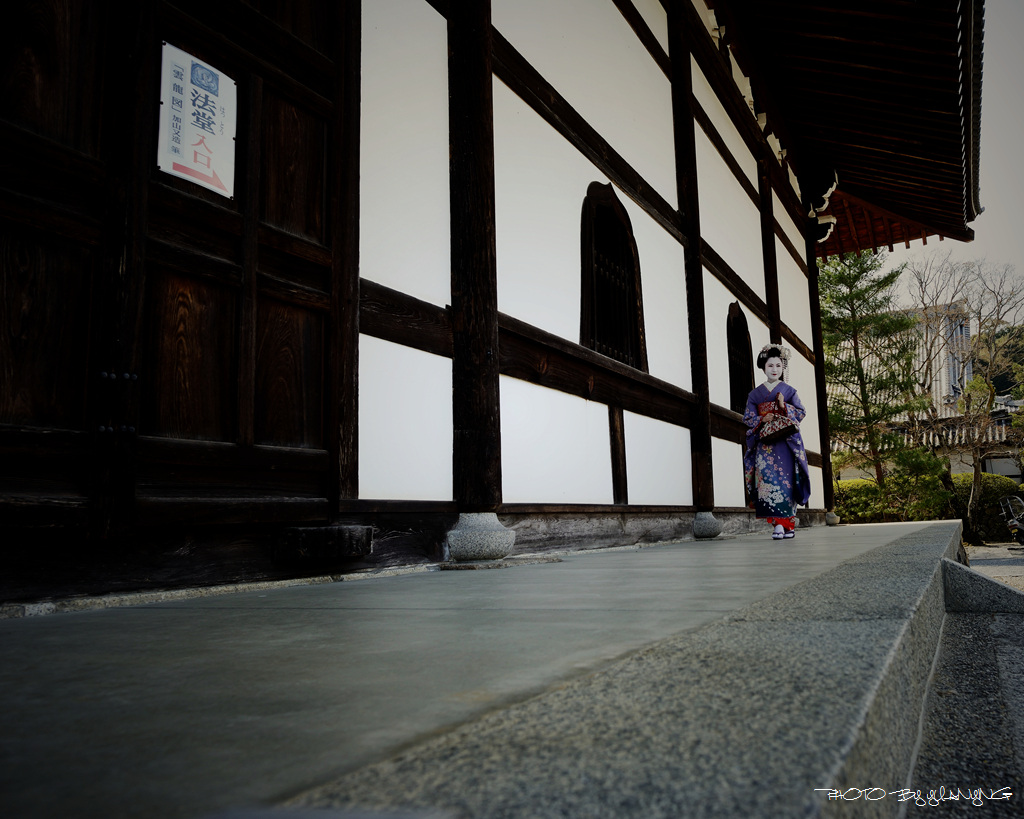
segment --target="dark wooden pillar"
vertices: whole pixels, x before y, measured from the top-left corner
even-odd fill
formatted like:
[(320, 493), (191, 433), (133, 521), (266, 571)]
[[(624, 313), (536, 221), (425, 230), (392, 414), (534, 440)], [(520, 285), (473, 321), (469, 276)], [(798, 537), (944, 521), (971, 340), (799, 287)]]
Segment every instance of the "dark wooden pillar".
[(775, 241), (775, 226), (773, 200), (769, 166), (770, 157), (761, 156), (758, 160), (758, 190), (766, 302), (769, 320), (770, 341), (774, 343), (782, 343), (782, 329), (778, 272)]
[[(816, 258), (817, 232), (817, 223), (812, 221), (805, 233), (806, 237), (805, 248), (808, 269), (809, 295), (813, 334), (814, 362), (820, 443), (820, 450), (822, 458), (822, 478), (826, 511), (833, 511), (835, 506), (834, 485), (830, 453), (831, 449), (828, 410), (827, 388), (825, 376), (825, 355), (821, 323), (820, 295), (818, 282), (819, 274)], [(813, 212), (806, 199), (803, 204), (804, 213)]]
[(328, 445), (337, 465), (331, 479), (336, 483), (331, 487), (332, 515), (337, 513), (338, 500), (359, 498), (358, 421), (359, 312), (360, 296), (359, 263), (360, 76), (361, 44), (361, 2), (347, 0), (338, 13), (343, 34), (341, 64), (338, 70), (334, 123), (336, 137), (342, 140), (341, 160), (334, 171), (335, 177), (332, 187), (333, 241), (333, 280), (331, 314), (333, 319), (329, 363), (331, 398), (328, 405), (329, 438)]
[(684, 261), (691, 367), (692, 389), (697, 399), (691, 430), (692, 475), (694, 504), (699, 512), (712, 511), (714, 507), (714, 483), (711, 445), (709, 383), (701, 243), (692, 87), (691, 39), (696, 33), (690, 27), (679, 4), (690, 0), (675, 0), (667, 4), (678, 203), (683, 218), (686, 241), (684, 248)]
[(624, 412), (622, 408), (609, 406), (608, 409), (610, 436), (610, 445), (612, 469), (613, 497), (613, 503), (620, 505), (628, 504), (628, 488), (626, 451), (624, 425)]
[(461, 512), (494, 511), (501, 502), (501, 471), (495, 217), (490, 0), (450, 0), (448, 18), (451, 235), (451, 318), (453, 334), (453, 416), (454, 432), (453, 467), (454, 497)]

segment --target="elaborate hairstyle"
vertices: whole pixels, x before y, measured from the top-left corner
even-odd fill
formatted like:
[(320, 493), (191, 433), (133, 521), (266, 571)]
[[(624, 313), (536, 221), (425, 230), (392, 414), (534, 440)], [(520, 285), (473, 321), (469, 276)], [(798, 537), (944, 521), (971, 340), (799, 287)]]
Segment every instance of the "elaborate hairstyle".
[(788, 347), (777, 344), (768, 344), (761, 349), (758, 355), (756, 362), (758, 368), (764, 370), (767, 360), (774, 357), (780, 358), (783, 364), (783, 368), (782, 381), (788, 381), (789, 367), (789, 361), (791, 353)]

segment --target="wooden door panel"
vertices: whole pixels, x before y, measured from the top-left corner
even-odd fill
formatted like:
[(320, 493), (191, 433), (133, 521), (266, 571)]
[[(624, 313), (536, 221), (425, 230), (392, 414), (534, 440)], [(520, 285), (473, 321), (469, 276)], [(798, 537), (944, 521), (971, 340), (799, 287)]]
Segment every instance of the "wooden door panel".
[(331, 36), (334, 31), (332, 25), (332, 13), (328, 3), (298, 3), (293, 0), (244, 0), (247, 4), (275, 23), (281, 28), (324, 55), (330, 57), (334, 55), (337, 43), (337, 36)]
[(273, 282), (290, 289), (292, 298), (311, 301), (326, 307), (331, 287), (330, 253), (321, 246), (292, 237), (286, 242), (280, 242), (281, 232), (264, 227), (260, 229), (259, 272), (266, 279), (261, 282), (261, 287)]
[(267, 223), (321, 243), (326, 242), (325, 158), (326, 126), (323, 120), (269, 90), (263, 99), (263, 142), (261, 154), (262, 189), (261, 194), (261, 218)]
[(89, 352), (90, 305), (96, 263), (94, 249), (8, 225), (0, 225), (0, 267), (4, 271), (0, 296), (0, 424), (8, 424), (75, 429), (83, 428)]
[(198, 187), (186, 181), (160, 174), (149, 187), (148, 235), (151, 240), (158, 240), (168, 246), (226, 261), (238, 266), (241, 256), (242, 218), (235, 203), (220, 196), (220, 201), (206, 201), (183, 189), (184, 184), (194, 189)]
[(152, 367), (149, 374), (144, 373), (145, 414), (141, 429), (142, 433), (175, 438), (221, 441), (232, 441), (235, 433), (235, 386), (237, 382), (237, 345), (235, 335), (237, 316), (237, 295), (234, 290), (211, 281), (202, 281), (153, 266), (150, 275), (148, 322), (152, 347)]
[(92, 156), (98, 156), (101, 108), (98, 104), (102, 73), (99, 69), (106, 4), (88, 0), (21, 0), (4, 6), (4, 24), (0, 29), (0, 97), (4, 102), (2, 116), (33, 132)]
[(323, 428), (324, 322), (322, 317), (309, 310), (261, 297), (257, 310), (255, 436), (257, 444), (322, 448), (324, 444)]

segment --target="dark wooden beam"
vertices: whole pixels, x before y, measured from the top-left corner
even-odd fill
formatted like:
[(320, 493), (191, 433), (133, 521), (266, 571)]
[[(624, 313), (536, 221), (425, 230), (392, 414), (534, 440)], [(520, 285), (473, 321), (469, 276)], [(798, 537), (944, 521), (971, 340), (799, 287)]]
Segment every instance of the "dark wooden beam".
[(672, 67), (672, 97), (678, 202), (686, 220), (687, 241), (684, 251), (684, 265), (692, 387), (696, 399), (691, 434), (692, 483), (694, 503), (698, 511), (712, 511), (715, 503), (705, 308), (698, 189), (698, 172), (695, 143), (695, 120), (692, 81), (691, 53), (696, 41), (706, 34), (688, 25), (682, 10), (693, 8), (689, 0), (675, 0), (668, 4), (669, 51)]
[(501, 502), (501, 461), (495, 217), (492, 45), (491, 9), (489, 0), (450, 0), (448, 14), (451, 245), (451, 316), (453, 343), (453, 471), (454, 497), (461, 512), (493, 511)]
[(693, 410), (698, 400), (692, 393), (581, 346), (540, 330), (512, 317), (500, 314), (501, 373), (595, 402), (602, 403), (679, 426), (692, 428), (694, 421)]
[(758, 187), (763, 269), (770, 341), (781, 342), (782, 336), (782, 326), (777, 261), (775, 251), (775, 221), (773, 211), (773, 201), (768, 168), (769, 162), (773, 161), (765, 151), (757, 160), (758, 170)]
[(359, 330), (365, 334), (444, 357), (452, 358), (452, 329), (450, 315), (445, 309), (417, 299), (404, 293), (364, 279), (360, 285), (360, 309)]

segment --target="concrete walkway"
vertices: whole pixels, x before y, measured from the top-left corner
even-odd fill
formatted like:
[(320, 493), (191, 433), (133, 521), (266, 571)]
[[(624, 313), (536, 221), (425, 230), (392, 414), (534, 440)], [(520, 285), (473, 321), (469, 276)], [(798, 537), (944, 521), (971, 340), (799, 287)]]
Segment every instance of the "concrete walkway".
[[(120, 608), (0, 620), (0, 817), (198, 817), (281, 804), (331, 806), (352, 817), (355, 805), (418, 805), (418, 815), (541, 816), (726, 816), (728, 804), (745, 806), (744, 815), (776, 816), (785, 793), (777, 766), (749, 748), (761, 709), (775, 712), (763, 727), (777, 732), (779, 709), (771, 700), (779, 679), (796, 680), (787, 709), (829, 746), (840, 719), (828, 711), (845, 696), (853, 722), (869, 687), (928, 595), (953, 531), (952, 524), (889, 524), (801, 530), (794, 541), (776, 543), (762, 536), (566, 554), (500, 569), (422, 572), (348, 582), (255, 591)], [(539, 707), (548, 730), (564, 734), (551, 748), (587, 755), (564, 737), (616, 747), (604, 771), (533, 760), (550, 772), (548, 801), (488, 803), (489, 783), (467, 783), (472, 771), (449, 744), (475, 745), (487, 765), (509, 766), (525, 742), (535, 754), (544, 737), (505, 734), (492, 723)], [(656, 801), (678, 791), (657, 780), (658, 752), (667, 772), (691, 754), (695, 767), (714, 772), (701, 809)], [(687, 750), (658, 738), (659, 719), (677, 740), (695, 714), (664, 706), (685, 701), (720, 714), (718, 746)], [(630, 803), (615, 781), (626, 767), (651, 782), (652, 804)], [(798, 796), (791, 815), (830, 807), (813, 782), (792, 772)], [(483, 802), (432, 801), (426, 781), (441, 775), (450, 790), (481, 793)], [(818, 672), (850, 663), (845, 692)], [(732, 680), (747, 699), (715, 698), (716, 680)], [(739, 633), (762, 647), (722, 660)], [(752, 789), (718, 800), (736, 777), (753, 777)], [(730, 773), (723, 747), (755, 767)], [(852, 588), (869, 591), (870, 606), (847, 599)], [(349, 798), (353, 779), (368, 787), (364, 798)], [(814, 741), (792, 760), (824, 752)], [(575, 809), (558, 801), (580, 791)], [(761, 794), (763, 813), (753, 809), (751, 794)], [(893, 576), (924, 577), (887, 586)], [(577, 728), (604, 725), (601, 737)], [(781, 738), (762, 735), (766, 750)], [(835, 617), (825, 609), (853, 605)]]

